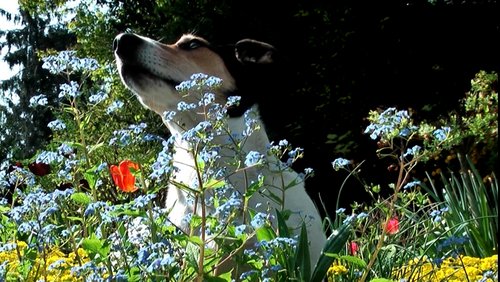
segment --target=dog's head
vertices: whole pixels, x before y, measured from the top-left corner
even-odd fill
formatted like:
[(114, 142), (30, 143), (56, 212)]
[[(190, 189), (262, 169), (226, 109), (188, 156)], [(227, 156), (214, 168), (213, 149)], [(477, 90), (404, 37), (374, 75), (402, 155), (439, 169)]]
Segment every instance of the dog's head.
[[(142, 36), (129, 33), (124, 33), (117, 36), (113, 42), (113, 46), (120, 75), (125, 85), (137, 94), (142, 104), (161, 115), (168, 111), (175, 111), (180, 101), (195, 103), (196, 97), (183, 97), (176, 91), (175, 86), (188, 79), (195, 73), (202, 73), (223, 79), (222, 86), (215, 95), (215, 102), (225, 104), (227, 96), (242, 96), (240, 106), (232, 111), (233, 116), (241, 114), (257, 100), (253, 95), (259, 95), (256, 91), (256, 86), (251, 81), (259, 80), (259, 76), (267, 76), (266, 71), (275, 61), (276, 55), (274, 47), (269, 44), (249, 39), (240, 40), (229, 48), (216, 48), (203, 38), (189, 34), (181, 37), (176, 43), (168, 45)], [(192, 127), (200, 121), (202, 117), (193, 113), (184, 113), (176, 117), (177, 123), (184, 127)], [(260, 85), (261, 89), (267, 85)]]

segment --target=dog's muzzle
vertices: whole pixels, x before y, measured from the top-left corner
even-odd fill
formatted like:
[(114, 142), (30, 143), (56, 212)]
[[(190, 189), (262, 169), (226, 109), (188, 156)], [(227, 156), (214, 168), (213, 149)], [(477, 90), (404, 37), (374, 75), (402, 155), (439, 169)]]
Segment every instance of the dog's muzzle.
[(122, 33), (115, 37), (113, 44), (113, 49), (115, 53), (122, 61), (127, 62), (132, 62), (136, 60), (137, 50), (141, 44), (144, 44), (144, 40), (138, 36), (134, 34), (128, 33)]

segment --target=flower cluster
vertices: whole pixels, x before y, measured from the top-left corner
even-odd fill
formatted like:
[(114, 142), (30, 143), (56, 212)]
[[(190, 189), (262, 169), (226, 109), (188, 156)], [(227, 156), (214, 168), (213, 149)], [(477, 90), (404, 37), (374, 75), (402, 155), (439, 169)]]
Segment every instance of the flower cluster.
[(460, 255), (462, 256), (445, 258), (439, 266), (434, 265), (427, 257), (415, 258), (406, 265), (398, 269), (394, 270), (394, 276), (402, 281), (460, 281), (498, 281), (498, 256), (494, 255), (486, 258), (479, 258)]
[(389, 141), (395, 137), (399, 136), (402, 137), (408, 137), (418, 129), (412, 124), (408, 111), (402, 110), (398, 110), (395, 108), (389, 108), (381, 113), (375, 111), (371, 111), (368, 118), (371, 123), (365, 130), (365, 134), (366, 133), (370, 134), (370, 138), (374, 140), (379, 139), (383, 141)]
[[(28, 276), (33, 277), (45, 277), (47, 281), (80, 281), (73, 271), (72, 269), (83, 263), (88, 262), (89, 258), (86, 252), (80, 248), (75, 252), (71, 252), (67, 254), (64, 253), (56, 247), (37, 253), (34, 261), (34, 265), (30, 271), (34, 273)], [(0, 277), (7, 277), (7, 280), (14, 279), (23, 266), (20, 264), (19, 255), (24, 255), (28, 250), (28, 246), (24, 241), (19, 241), (15, 244), (7, 243), (0, 247), (0, 260), (6, 265), (4, 274), (0, 269)]]
[(99, 65), (95, 59), (85, 58), (78, 58), (75, 51), (63, 51), (55, 55), (51, 55), (43, 58), (43, 63), (42, 68), (47, 69), (50, 73), (54, 74), (58, 74), (66, 72), (69, 73), (73, 72), (88, 71), (93, 71), (97, 69)]

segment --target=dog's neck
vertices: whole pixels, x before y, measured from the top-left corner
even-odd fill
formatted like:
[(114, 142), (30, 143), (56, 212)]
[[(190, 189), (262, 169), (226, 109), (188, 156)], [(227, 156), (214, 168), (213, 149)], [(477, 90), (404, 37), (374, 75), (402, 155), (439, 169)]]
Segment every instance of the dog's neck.
[[(223, 157), (235, 157), (234, 146), (235, 140), (243, 140), (237, 150), (244, 156), (251, 151), (257, 151), (265, 156), (270, 142), (259, 113), (258, 106), (254, 104), (249, 111), (250, 118), (254, 120), (256, 130), (253, 130), (249, 136), (244, 136), (244, 133), (247, 129), (246, 119), (244, 115), (236, 117), (227, 117), (227, 128), (232, 136), (226, 135), (219, 135), (214, 137), (213, 144), (221, 145), (221, 148), (230, 148), (227, 150), (222, 150)], [(185, 131), (171, 121), (167, 121), (165, 122), (173, 137), (174, 135), (174, 162), (179, 162), (173, 165), (181, 165), (180, 162), (191, 165), (193, 165), (194, 161), (192, 149), (192, 145), (181, 138)]]

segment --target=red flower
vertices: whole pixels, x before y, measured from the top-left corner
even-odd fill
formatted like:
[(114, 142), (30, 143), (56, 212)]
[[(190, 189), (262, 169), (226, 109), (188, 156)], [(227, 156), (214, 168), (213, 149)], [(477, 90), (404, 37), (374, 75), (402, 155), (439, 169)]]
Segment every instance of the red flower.
[(124, 192), (130, 193), (134, 192), (138, 189), (135, 185), (135, 177), (132, 173), (130, 169), (132, 169), (135, 171), (139, 170), (139, 165), (129, 160), (125, 160), (120, 162), (119, 166), (113, 165), (110, 166), (110, 170), (114, 183)]
[(399, 220), (396, 218), (391, 218), (387, 223), (386, 228), (385, 226), (385, 230), (388, 234), (392, 234), (390, 235), (397, 233), (399, 230)]
[(352, 255), (356, 255), (359, 248), (358, 244), (355, 242), (353, 241), (349, 243), (349, 253)]

